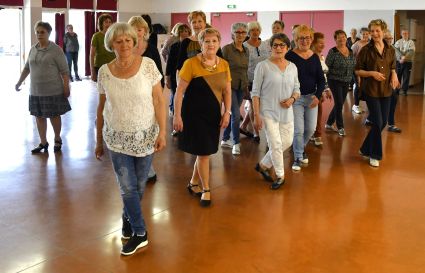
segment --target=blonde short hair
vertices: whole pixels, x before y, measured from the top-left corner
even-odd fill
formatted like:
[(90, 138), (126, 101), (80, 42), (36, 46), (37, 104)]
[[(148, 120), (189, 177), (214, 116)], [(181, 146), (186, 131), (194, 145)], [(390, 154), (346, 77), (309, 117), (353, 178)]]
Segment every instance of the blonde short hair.
[(383, 32), (384, 31), (387, 29), (387, 25), (385, 21), (381, 19), (374, 19), (376, 20), (371, 20), (368, 26), (369, 31), (370, 31), (372, 26), (379, 26)]
[(190, 12), (187, 19), (189, 24), (192, 23), (190, 22), (196, 18), (196, 17), (201, 16), (204, 22), (206, 23), (206, 16), (204, 12), (199, 10), (195, 11)]
[(258, 28), (261, 33), (262, 29), (260, 23), (257, 21), (252, 21), (247, 24), (248, 28), (248, 35), (249, 33), (252, 29)]
[(120, 23), (115, 23), (110, 27), (108, 29), (105, 35), (104, 41), (105, 49), (110, 52), (113, 52), (113, 48), (112, 45), (114, 41), (117, 37), (121, 35), (125, 35), (131, 37), (136, 48), (138, 40), (137, 34), (133, 27), (131, 26), (127, 23), (121, 23), (123, 22)]
[(221, 37), (220, 33), (217, 29), (213, 28), (207, 28), (203, 30), (198, 34), (198, 39), (201, 44), (203, 43), (206, 35), (214, 35), (219, 39), (217, 40), (221, 41)]
[(314, 35), (314, 30), (310, 27), (306, 25), (302, 24), (300, 25), (294, 29), (294, 40), (297, 41), (301, 33), (307, 33), (311, 38), (313, 41)]
[(144, 39), (147, 40), (149, 39), (150, 32), (149, 31), (149, 27), (146, 21), (140, 16), (133, 16), (129, 19), (128, 23), (131, 27), (138, 28), (143, 28), (145, 31)]

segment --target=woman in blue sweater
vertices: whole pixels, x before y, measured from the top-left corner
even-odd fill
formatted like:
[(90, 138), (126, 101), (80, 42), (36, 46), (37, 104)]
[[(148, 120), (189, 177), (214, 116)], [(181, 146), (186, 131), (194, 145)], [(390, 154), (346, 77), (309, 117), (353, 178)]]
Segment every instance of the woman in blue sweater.
[(301, 96), (296, 101), (293, 106), (294, 116), (294, 139), (293, 143), (294, 161), (292, 169), (296, 171), (301, 170), (301, 164), (308, 164), (308, 159), (307, 155), (304, 151), (305, 147), (315, 130), (317, 119), (317, 106), (325, 88), (325, 80), (319, 57), (310, 48), (313, 38), (314, 31), (306, 25), (300, 25), (295, 30), (295, 40), (296, 48), (290, 51), (286, 55), (286, 59), (292, 62), (297, 66), (300, 85)]

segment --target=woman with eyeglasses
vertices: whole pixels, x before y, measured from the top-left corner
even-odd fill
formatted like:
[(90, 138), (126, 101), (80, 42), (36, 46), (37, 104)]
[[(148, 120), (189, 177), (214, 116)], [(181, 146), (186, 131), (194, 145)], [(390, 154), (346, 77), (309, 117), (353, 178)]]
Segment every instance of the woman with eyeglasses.
[(53, 42), (49, 40), (52, 28), (48, 22), (39, 21), (35, 24), (34, 29), (38, 41), (30, 50), (28, 58), (20, 77), (15, 87), (16, 91), (19, 91), (20, 85), (30, 73), (31, 82), (30, 86), (29, 107), (30, 114), (35, 116), (40, 142), (38, 146), (31, 150), (32, 154), (48, 151), (49, 144), (46, 137), (47, 131), (47, 119), (49, 119), (54, 131), (54, 151), (58, 152), (62, 149), (61, 129), (62, 125), (61, 116), (72, 109), (67, 99), (70, 95), (69, 78), (69, 70), (63, 50)]
[(270, 40), (271, 52), (271, 56), (258, 64), (255, 70), (253, 88), (251, 94), (253, 100), (254, 118), (254, 122), (256, 130), (261, 130), (264, 126), (269, 147), (268, 151), (256, 168), (263, 176), (267, 180), (272, 180), (270, 174), (270, 169), (274, 167), (277, 179), (271, 185), (271, 190), (276, 190), (285, 183), (283, 152), (291, 146), (293, 140), (294, 128), (294, 117), (292, 106), (300, 95), (300, 87), (296, 65), (286, 60), (285, 56), (290, 46), (290, 40), (285, 34), (279, 33), (273, 35)]
[[(252, 85), (254, 77), (254, 72), (257, 64), (262, 61), (266, 59), (270, 56), (270, 48), (265, 41), (261, 41), (260, 37), (261, 31), (261, 27), (260, 23), (256, 21), (248, 22), (248, 31), (249, 39), (243, 43), (248, 48), (249, 54), (248, 76), (249, 84), (249, 91), (252, 91)], [(245, 98), (250, 104), (249, 110), (246, 114), (240, 128), (241, 133), (247, 136), (252, 136), (247, 130), (248, 124), (252, 124), (253, 120), (253, 116), (252, 103), (250, 96), (246, 96)], [(254, 141), (258, 142), (260, 141), (259, 132), (254, 127)]]
[[(345, 132), (342, 111), (343, 105), (344, 105), (353, 73), (354, 73), (355, 59), (351, 49), (347, 48), (346, 44), (347, 38), (345, 31), (341, 30), (336, 30), (334, 34), (334, 38), (336, 46), (330, 49), (326, 58), (326, 63), (329, 69), (329, 71), (327, 75), (329, 86), (332, 92), (334, 100), (334, 106), (329, 115), (327, 120), (326, 127), (327, 128), (337, 131), (340, 136), (346, 136)], [(336, 130), (332, 125), (336, 122)]]
[(315, 130), (317, 122), (318, 107), (317, 106), (325, 89), (325, 79), (319, 56), (310, 49), (313, 38), (314, 32), (311, 28), (305, 25), (300, 25), (295, 30), (294, 35), (296, 48), (290, 51), (286, 55), (286, 59), (292, 62), (297, 66), (300, 85), (301, 96), (296, 101), (293, 106), (294, 114), (294, 139), (293, 144), (294, 162), (292, 166), (293, 170), (297, 171), (301, 170), (302, 164), (308, 164), (309, 162), (305, 149), (306, 145), (312, 136)]
[(371, 128), (362, 145), (359, 152), (363, 156), (369, 158), (369, 164), (373, 167), (379, 167), (383, 155), (382, 146), (382, 138), (381, 133), (387, 123), (392, 93), (399, 85), (396, 70), (395, 51), (393, 47), (384, 40), (384, 33), (387, 29), (387, 25), (383, 20), (377, 19), (370, 22), (368, 26), (372, 38), (370, 42), (362, 48), (358, 56), (355, 71), (356, 75), (362, 77), (362, 88), (369, 112), (368, 118), (371, 122)]
[[(222, 51), (223, 57), (229, 64), (232, 79), (231, 86), (232, 90), (231, 121), (224, 131), (221, 146), (224, 147), (232, 148), (232, 155), (240, 155), (240, 133), (239, 129), (240, 117), (240, 108), (244, 95), (247, 91), (248, 87), (248, 78), (247, 74), (249, 58), (249, 51), (243, 44), (244, 41), (247, 35), (247, 25), (244, 23), (234, 23), (231, 27), (233, 42), (223, 47)], [(233, 143), (230, 139), (230, 132), (233, 136)]]

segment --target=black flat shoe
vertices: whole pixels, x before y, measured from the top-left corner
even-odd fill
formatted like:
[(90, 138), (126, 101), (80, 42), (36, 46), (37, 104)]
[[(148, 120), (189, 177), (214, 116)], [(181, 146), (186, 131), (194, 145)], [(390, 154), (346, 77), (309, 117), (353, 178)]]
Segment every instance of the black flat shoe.
[(191, 184), (189, 181), (189, 184), (187, 186), (188, 191), (191, 195), (199, 197), (202, 196), (202, 191), (197, 192), (193, 190), (193, 188), (198, 187), (200, 186), (197, 184)]
[(281, 178), (278, 178), (275, 182), (274, 181), (270, 187), (271, 190), (276, 190), (280, 188), (285, 182), (285, 180)]
[(258, 136), (254, 136), (253, 138), (254, 142), (259, 143), (260, 143), (260, 137)]
[(47, 141), (46, 144), (42, 145), (44, 144), (41, 143), (35, 148), (31, 150), (31, 153), (39, 153), (44, 150), (44, 152), (48, 152), (49, 143)]
[(155, 183), (157, 180), (157, 175), (155, 174), (154, 176), (150, 177), (148, 177), (147, 182), (150, 183)]
[(80, 77), (77, 76), (76, 79), (76, 81), (82, 81)]
[(62, 139), (58, 140), (55, 140), (54, 148), (54, 152), (58, 152), (61, 151), (62, 143)]
[(255, 136), (253, 134), (247, 131), (245, 131), (245, 130), (240, 128), (239, 131), (240, 129), (240, 133), (248, 137), (248, 138), (252, 138)]
[(268, 171), (268, 170), (263, 169), (258, 162), (255, 167), (255, 170), (261, 174), (265, 180), (269, 182), (273, 182), (273, 178), (270, 175)]
[[(211, 200), (203, 199), (202, 200), (202, 196), (200, 200), (200, 205), (203, 207), (207, 207), (211, 205)], [(210, 190), (208, 189), (204, 189), (201, 193), (201, 194), (210, 192)]]

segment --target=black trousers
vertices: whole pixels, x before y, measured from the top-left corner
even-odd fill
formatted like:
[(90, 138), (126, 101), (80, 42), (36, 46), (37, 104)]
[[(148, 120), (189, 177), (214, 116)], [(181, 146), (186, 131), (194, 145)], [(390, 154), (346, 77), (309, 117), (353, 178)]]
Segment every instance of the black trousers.
[(330, 90), (331, 89), (334, 100), (334, 105), (329, 115), (327, 122), (328, 125), (332, 125), (335, 121), (338, 129), (344, 128), (342, 109), (345, 102), (346, 98), (348, 92), (349, 82), (344, 82), (336, 80), (333, 80), (329, 79), (328, 82)]
[(398, 102), (399, 90), (393, 90), (393, 93), (391, 97), (390, 107), (389, 112), (388, 121), (388, 125), (395, 125), (395, 114), (397, 102)]
[(382, 146), (382, 138), (381, 134), (387, 123), (387, 122), (391, 100), (391, 97), (382, 97), (378, 98), (369, 96), (364, 93), (364, 97), (366, 101), (369, 112), (369, 116), (368, 118), (372, 123), (370, 130), (363, 143), (360, 150), (363, 154), (370, 157), (374, 159), (381, 160), (383, 155)]
[(409, 87), (409, 83), (412, 66), (412, 62), (402, 62), (404, 63), (397, 62), (396, 65), (396, 69), (398, 80), (400, 81), (401, 85), (401, 89), (406, 93)]

